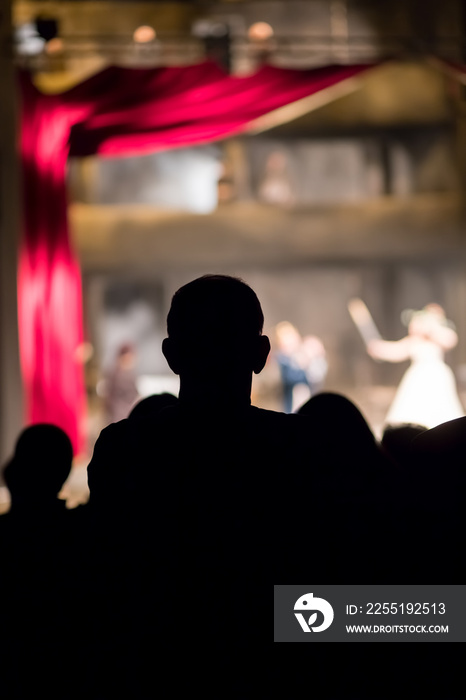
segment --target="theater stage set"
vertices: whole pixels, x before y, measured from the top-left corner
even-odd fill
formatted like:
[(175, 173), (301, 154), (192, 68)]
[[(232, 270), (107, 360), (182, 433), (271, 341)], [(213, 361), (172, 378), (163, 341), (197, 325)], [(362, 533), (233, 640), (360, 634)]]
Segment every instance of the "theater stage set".
[[(273, 343), (276, 324), (288, 320), (304, 335), (318, 336), (325, 349), (328, 366), (324, 389), (345, 393), (358, 404), (377, 435), (407, 364), (376, 363), (368, 354), (347, 308), (352, 297), (364, 298), (384, 338), (397, 340), (406, 332), (400, 312), (439, 302), (455, 325), (460, 342), (446, 357), (455, 374), (459, 393), (466, 407), (466, 288), (465, 235), (466, 69), (464, 8), (460, 0), (363, 3), (350, 0), (253, 0), (214, 2), (50, 2), (15, 0), (1, 17), (0, 199), (0, 431), (2, 464), (9, 456), (23, 424), (51, 421), (63, 427), (73, 440), (76, 464), (64, 493), (71, 507), (87, 497), (85, 467), (100, 429), (105, 425), (105, 382), (123, 342), (134, 346), (136, 383), (140, 395), (178, 390), (160, 351), (171, 294), (183, 283), (208, 271), (240, 276), (256, 289)], [(282, 410), (282, 387), (274, 356), (254, 385), (254, 402), (261, 406)], [(0, 510), (8, 509), (8, 492), (0, 485)]]

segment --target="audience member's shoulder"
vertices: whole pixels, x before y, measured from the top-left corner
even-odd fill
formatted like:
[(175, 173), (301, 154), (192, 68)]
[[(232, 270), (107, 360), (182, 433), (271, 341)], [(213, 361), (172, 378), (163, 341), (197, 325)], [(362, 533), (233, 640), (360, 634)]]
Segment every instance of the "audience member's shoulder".
[(278, 411), (251, 406), (251, 413), (259, 420), (274, 422), (278, 424), (300, 426), (304, 424), (303, 416), (296, 414), (289, 414)]
[(177, 429), (177, 406), (164, 409), (159, 414), (142, 416), (136, 420), (132, 419), (125, 419), (109, 425), (103, 429), (94, 447), (93, 462), (99, 462), (103, 460), (121, 463), (128, 463), (136, 458), (150, 452), (155, 440), (160, 445), (158, 437), (163, 436), (167, 439), (170, 434), (170, 426)]
[(94, 446), (93, 459), (99, 458), (100, 456), (109, 452), (109, 451), (118, 453), (123, 448), (129, 437), (130, 433), (130, 427), (128, 419), (125, 419), (118, 422), (110, 424), (103, 428)]
[(165, 421), (169, 420), (172, 413), (172, 406), (161, 411), (159, 415), (143, 415), (137, 419), (130, 419), (126, 418), (117, 422), (107, 425), (100, 433), (96, 446), (99, 447), (113, 444), (122, 447), (127, 443), (131, 443), (135, 439), (148, 432), (152, 432), (160, 424), (162, 425)]
[(431, 455), (445, 453), (459, 453), (463, 454), (466, 450), (466, 417), (462, 417), (439, 425), (418, 435), (411, 443), (411, 451), (415, 454), (427, 454)]
[(134, 441), (131, 438), (131, 427), (127, 418), (125, 420), (110, 424), (102, 430), (94, 446), (92, 457), (88, 467), (88, 479), (90, 487), (95, 488), (95, 477), (102, 478), (111, 471), (113, 474), (117, 469), (117, 465), (126, 464), (128, 461), (132, 452), (131, 445)]
[(85, 503), (81, 503), (74, 507), (66, 509), (67, 514), (70, 521), (74, 524), (78, 524), (85, 523), (89, 516), (89, 502)]
[(273, 410), (261, 408), (252, 404), (251, 403), (250, 410), (251, 414), (260, 417), (265, 417), (263, 418), (274, 416), (283, 416), (288, 415), (281, 412)]
[(0, 541), (3, 535), (3, 534), (7, 532), (11, 521), (11, 512), (7, 512), (0, 515)]
[(258, 425), (262, 425), (267, 431), (275, 431), (277, 436), (281, 435), (290, 439), (295, 439), (299, 436), (303, 436), (307, 430), (307, 422), (303, 417), (296, 414), (288, 414), (281, 412), (251, 406), (251, 414)]
[(117, 422), (110, 424), (103, 428), (99, 436), (98, 441), (103, 442), (112, 441), (119, 438), (120, 436), (124, 436), (128, 431), (130, 426), (128, 419), (124, 419)]

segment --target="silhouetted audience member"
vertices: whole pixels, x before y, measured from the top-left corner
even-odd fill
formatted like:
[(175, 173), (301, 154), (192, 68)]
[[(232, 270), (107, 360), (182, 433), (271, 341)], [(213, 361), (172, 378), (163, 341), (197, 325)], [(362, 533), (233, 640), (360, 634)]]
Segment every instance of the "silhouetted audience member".
[(310, 399), (298, 410), (298, 414), (306, 417), (308, 424), (317, 437), (316, 448), (320, 465), (326, 464), (328, 469), (333, 468), (334, 499), (343, 498), (353, 501), (360, 496), (364, 499), (376, 496), (380, 501), (379, 482), (388, 476), (388, 463), (382, 450), (367, 422), (358, 407), (348, 398), (340, 394), (332, 392), (323, 392)]
[(333, 445), (335, 449), (344, 450), (348, 460), (351, 454), (358, 455), (359, 459), (350, 460), (353, 469), (366, 462), (370, 464), (372, 459), (381, 457), (379, 446), (367, 422), (361, 412), (351, 400), (340, 394), (333, 392), (322, 392), (310, 399), (298, 409), (298, 414), (311, 420), (321, 439)]
[[(9, 688), (4, 697), (31, 697), (41, 690), (48, 697), (74, 697), (84, 673), (74, 682), (71, 660), (82, 642), (76, 639), (83, 620), (84, 601), (79, 596), (84, 582), (82, 552), (77, 545), (76, 514), (66, 510), (65, 504), (57, 496), (70, 472), (72, 464), (72, 447), (68, 436), (58, 427), (47, 423), (26, 428), (18, 439), (13, 457), (5, 468), (4, 477), (11, 494), (11, 510), (0, 518), (0, 534), (2, 558), (2, 575), (0, 585), (2, 604), (2, 688)], [(65, 692), (62, 682), (67, 684)]]
[(48, 424), (36, 424), (23, 430), (16, 444), (14, 456), (4, 469), (4, 478), (11, 495), (11, 514), (26, 519), (31, 517), (35, 519), (41, 516), (46, 518), (63, 506), (63, 502), (58, 499), (58, 494), (71, 471), (73, 454), (70, 440), (64, 431), (54, 425)]
[(321, 523), (325, 524), (326, 546), (332, 541), (332, 557), (339, 550), (340, 564), (329, 568), (340, 581), (344, 575), (349, 584), (352, 577), (373, 582), (385, 580), (402, 566), (404, 560), (393, 556), (394, 542), (402, 537), (400, 526), (400, 514), (395, 507), (401, 488), (399, 476), (391, 465), (361, 412), (351, 400), (340, 394), (332, 392), (323, 392), (308, 400), (298, 411), (299, 415), (305, 417), (309, 427), (309, 455), (315, 468), (319, 470), (321, 487), (327, 500), (321, 515)]
[(167, 407), (175, 405), (177, 401), (177, 397), (169, 393), (163, 393), (148, 396), (138, 402), (131, 411), (128, 418), (140, 420), (139, 419), (149, 416), (154, 416)]
[[(90, 499), (88, 506), (70, 512), (57, 497), (72, 467), (72, 447), (67, 435), (54, 425), (33, 425), (22, 432), (4, 476), (12, 497), (11, 511), (0, 519), (0, 539), (5, 575), (0, 578), (2, 609), (2, 676), (5, 697), (31, 698), (39, 688), (48, 697), (104, 700), (117, 697), (174, 697), (201, 690), (204, 697), (260, 697), (257, 685), (271, 670), (259, 658), (271, 642), (273, 584), (301, 582), (318, 575), (333, 584), (368, 583), (460, 583), (463, 572), (466, 417), (429, 430), (409, 425), (386, 430), (380, 445), (356, 404), (340, 394), (325, 392), (312, 397), (295, 415), (263, 410), (251, 405), (252, 375), (262, 371), (270, 350), (260, 303), (254, 291), (240, 279), (221, 275), (206, 275), (180, 288), (172, 298), (162, 350), (170, 367), (180, 378), (179, 399), (169, 394), (149, 396), (135, 406), (128, 417), (103, 429), (88, 468)], [(269, 679), (290, 680), (278, 667)], [(252, 672), (256, 679), (255, 688), (247, 678)]]
[(462, 584), (466, 568), (463, 554), (466, 544), (465, 515), (466, 497), (466, 416), (439, 425), (418, 435), (411, 443), (412, 494), (418, 511), (422, 514), (419, 525), (419, 540), (423, 546), (424, 558), (430, 564), (426, 573), (438, 583), (444, 582)]
[[(111, 662), (100, 664), (101, 693), (106, 697), (123, 690), (143, 698), (146, 686), (165, 673), (158, 646), (175, 650), (188, 643), (192, 652), (207, 649), (205, 659), (195, 669), (207, 683), (211, 667), (229, 669), (228, 681), (238, 697), (245, 695), (244, 665), (257, 663), (257, 654), (243, 654), (241, 665), (231, 666), (231, 649), (262, 649), (271, 642), (273, 583), (296, 582), (319, 574), (335, 583), (380, 583), (390, 569), (386, 546), (393, 543), (394, 481), (383, 453), (358, 409), (343, 396), (319, 395), (310, 400), (308, 415), (283, 414), (251, 406), (251, 377), (263, 369), (270, 350), (269, 339), (262, 334), (264, 318), (258, 298), (250, 287), (237, 278), (210, 274), (190, 282), (175, 293), (167, 319), (168, 336), (161, 345), (169, 366), (180, 378), (179, 400), (160, 411), (148, 411), (104, 428), (97, 442), (88, 469), (95, 577), (95, 649)], [(183, 686), (183, 678), (177, 674), (176, 682)], [(392, 578), (399, 582), (399, 569)]]
[[(239, 279), (213, 275), (200, 278), (182, 287), (173, 298), (167, 321), (168, 336), (163, 343), (163, 352), (172, 370), (181, 377), (178, 402), (159, 413), (110, 425), (100, 435), (88, 468), (91, 510), (95, 513), (96, 561), (107, 561), (101, 570), (103, 609), (107, 618), (104, 627), (113, 631), (105, 640), (117, 657), (123, 647), (137, 669), (148, 670), (155, 638), (169, 645), (179, 643), (179, 629), (194, 630), (199, 643), (209, 641), (220, 647), (268, 637), (274, 580), (279, 580), (288, 514), (295, 506), (293, 467), (301, 457), (301, 418), (256, 408), (250, 402), (252, 375), (263, 370), (270, 348), (269, 339), (262, 334), (263, 312), (254, 290)], [(114, 600), (120, 600), (118, 620), (114, 616)], [(129, 629), (133, 649), (124, 648)]]
[(458, 478), (462, 478), (466, 472), (461, 472), (459, 468), (460, 463), (464, 462), (466, 451), (466, 417), (461, 417), (441, 424), (429, 430), (426, 430), (419, 434), (411, 444), (412, 455), (422, 461), (425, 460), (427, 464), (443, 468), (449, 463), (453, 466), (454, 471), (458, 470)]
[(424, 426), (413, 424), (401, 424), (399, 425), (389, 425), (385, 427), (381, 440), (381, 444), (385, 452), (394, 463), (403, 468), (409, 468), (412, 461), (411, 446), (413, 439), (428, 429)]

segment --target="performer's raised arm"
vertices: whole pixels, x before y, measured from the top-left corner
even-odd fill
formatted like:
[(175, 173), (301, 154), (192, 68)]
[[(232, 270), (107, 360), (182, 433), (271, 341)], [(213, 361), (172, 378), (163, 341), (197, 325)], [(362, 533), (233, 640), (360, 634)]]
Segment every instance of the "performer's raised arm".
[(375, 339), (381, 339), (381, 336), (378, 330), (367, 306), (360, 298), (353, 298), (348, 303), (348, 309), (352, 319), (356, 326), (366, 346), (367, 346), (369, 342)]
[(369, 355), (375, 359), (391, 362), (401, 362), (410, 359), (411, 345), (411, 339), (407, 336), (397, 341), (387, 341), (379, 339), (374, 339), (369, 341), (366, 346)]
[(348, 304), (348, 308), (351, 316), (359, 331), (364, 342), (369, 355), (375, 359), (393, 362), (400, 362), (410, 358), (411, 340), (408, 336), (398, 341), (386, 341), (382, 339), (378, 330), (366, 305), (360, 298), (354, 298)]

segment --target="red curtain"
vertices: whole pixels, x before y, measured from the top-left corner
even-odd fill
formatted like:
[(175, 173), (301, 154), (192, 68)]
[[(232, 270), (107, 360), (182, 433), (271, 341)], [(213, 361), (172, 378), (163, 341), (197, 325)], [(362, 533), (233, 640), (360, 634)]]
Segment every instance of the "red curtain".
[(18, 291), (20, 350), (28, 423), (51, 422), (63, 428), (71, 437), (76, 454), (85, 448), (86, 405), (83, 368), (78, 356), (83, 339), (81, 282), (79, 266), (70, 244), (67, 221), (67, 205), (65, 179), (67, 157), (97, 154), (104, 156), (133, 155), (213, 141), (244, 131), (258, 117), (353, 77), (370, 66), (364, 65), (336, 66), (300, 71), (265, 66), (252, 75), (241, 77), (228, 76), (213, 63), (207, 62), (199, 65), (151, 69), (131, 69), (111, 67), (60, 95), (45, 95), (36, 90), (27, 74), (21, 76), (22, 99), (21, 146), (24, 198), (24, 234), (20, 254)]

